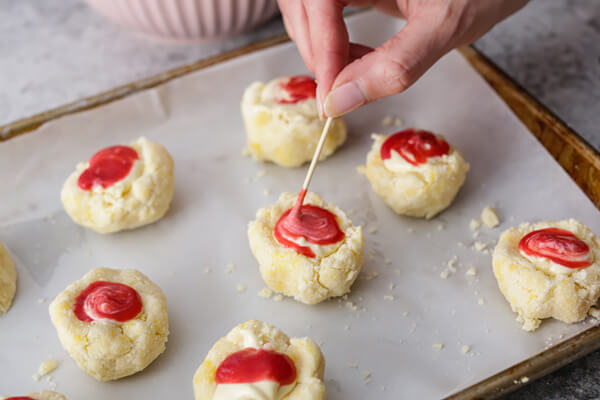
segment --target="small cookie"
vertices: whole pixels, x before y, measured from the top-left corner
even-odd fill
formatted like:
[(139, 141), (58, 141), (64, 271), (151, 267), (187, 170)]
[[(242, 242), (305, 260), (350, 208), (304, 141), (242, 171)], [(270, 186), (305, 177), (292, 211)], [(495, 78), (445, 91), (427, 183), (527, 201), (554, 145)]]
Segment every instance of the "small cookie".
[(16, 282), (17, 276), (13, 261), (5, 246), (0, 241), (0, 316), (7, 312), (10, 307), (16, 291)]
[[(320, 137), (325, 121), (320, 119), (315, 99), (316, 83), (312, 77), (304, 76), (290, 76), (275, 79), (267, 83), (259, 82), (252, 83), (245, 91), (242, 100), (241, 108), (248, 139), (248, 150), (255, 159), (262, 161), (270, 161), (285, 167), (296, 167), (312, 159)], [(331, 155), (345, 141), (347, 134), (346, 124), (343, 119), (336, 119), (332, 123), (327, 139), (324, 144), (320, 158), (322, 160)]]
[(0, 397), (0, 400), (66, 400), (65, 396), (59, 393), (53, 391), (43, 390), (44, 391), (34, 393), (30, 393), (26, 396), (18, 396), (4, 397)]
[(513, 311), (518, 313), (518, 321), (523, 323), (523, 330), (534, 331), (540, 324), (542, 319), (551, 317), (569, 323), (579, 322), (585, 318), (591, 306), (595, 304), (600, 296), (600, 240), (585, 224), (573, 219), (553, 222), (524, 223), (503, 232), (493, 253), (493, 270), (501, 292), (510, 304)]
[(448, 144), (442, 136), (421, 130), (408, 129), (389, 136), (372, 134), (374, 142), (366, 161), (366, 175), (374, 190), (390, 208), (398, 214), (416, 217), (432, 218), (450, 205), (464, 182), (470, 166), (456, 148)]
[(323, 380), (325, 361), (320, 349), (313, 341), (307, 338), (290, 338), (277, 328), (272, 325), (255, 320), (251, 320), (237, 326), (217, 342), (208, 353), (204, 361), (197, 370), (193, 379), (193, 387), (196, 400), (227, 400), (236, 399), (287, 400), (325, 400), (325, 386)]
[(313, 193), (307, 193), (302, 210), (308, 215), (307, 220), (312, 220), (318, 228), (306, 232), (294, 231), (294, 227), (286, 227), (279, 224), (289, 214), (297, 199), (297, 194), (283, 193), (277, 202), (258, 211), (255, 220), (249, 223), (248, 234), (251, 251), (259, 263), (261, 275), (266, 283), (271, 289), (293, 297), (297, 300), (307, 304), (315, 304), (331, 297), (341, 296), (349, 292), (351, 286), (357, 278), (363, 263), (363, 251), (364, 239), (361, 226), (355, 227), (343, 211), (333, 204), (326, 204), (321, 197)]
[(61, 197), (65, 210), (76, 223), (101, 233), (110, 233), (128, 229), (133, 229), (156, 221), (163, 217), (169, 207), (174, 191), (174, 170), (173, 160), (165, 148), (142, 137), (128, 146), (121, 145), (105, 148), (93, 155), (88, 162), (78, 164), (74, 173), (69, 176), (62, 188)]
[(83, 278), (70, 285), (53, 300), (49, 307), (50, 315), (62, 345), (81, 368), (99, 380), (104, 381), (118, 379), (141, 371), (164, 351), (169, 331), (166, 299), (161, 289), (143, 274), (135, 270), (120, 270), (105, 268), (96, 268), (87, 273)]

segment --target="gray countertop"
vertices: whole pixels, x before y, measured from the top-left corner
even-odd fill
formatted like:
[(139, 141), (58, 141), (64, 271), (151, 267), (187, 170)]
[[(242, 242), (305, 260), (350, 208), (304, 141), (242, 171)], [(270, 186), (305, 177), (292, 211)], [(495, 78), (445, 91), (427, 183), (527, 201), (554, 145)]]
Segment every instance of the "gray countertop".
[[(256, 31), (225, 42), (190, 45), (176, 45), (154, 41), (127, 32), (108, 22), (93, 12), (80, 0), (66, 0), (47, 2), (36, 0), (0, 0), (0, 121), (1, 125), (179, 66), (282, 33), (284, 28), (277, 18)], [(600, 45), (600, 2), (596, 0), (533, 0), (524, 10), (496, 27), (475, 45), (479, 49), (595, 147), (600, 150)], [(506, 398), (511, 399), (600, 399), (600, 352), (596, 352), (520, 389)]]

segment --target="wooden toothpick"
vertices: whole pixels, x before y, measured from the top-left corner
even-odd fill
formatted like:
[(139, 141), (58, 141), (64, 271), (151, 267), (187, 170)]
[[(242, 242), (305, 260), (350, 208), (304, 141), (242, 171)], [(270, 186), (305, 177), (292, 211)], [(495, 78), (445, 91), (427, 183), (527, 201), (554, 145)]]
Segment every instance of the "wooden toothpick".
[(301, 207), (303, 203), (304, 199), (312, 178), (322, 150), (324, 144), (329, 132), (333, 119), (334, 118), (328, 117), (325, 124), (319, 140), (319, 141), (312, 159), (303, 184), (299, 196), (292, 212), (299, 213)]

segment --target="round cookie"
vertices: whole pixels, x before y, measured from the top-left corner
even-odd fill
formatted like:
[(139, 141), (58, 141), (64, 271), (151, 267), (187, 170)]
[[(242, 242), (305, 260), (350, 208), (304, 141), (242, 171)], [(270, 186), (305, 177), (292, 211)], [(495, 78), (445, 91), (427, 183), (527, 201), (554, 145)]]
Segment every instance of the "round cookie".
[(303, 207), (303, 211), (307, 206), (323, 210), (335, 221), (339, 230), (338, 235), (339, 240), (331, 244), (312, 244), (306, 237), (290, 238), (277, 238), (275, 228), (282, 216), (296, 203), (297, 195), (292, 193), (283, 193), (277, 202), (258, 211), (255, 220), (249, 223), (248, 234), (251, 251), (259, 263), (261, 275), (268, 286), (275, 291), (280, 292), (306, 304), (315, 304), (331, 297), (341, 296), (349, 292), (351, 286), (357, 278), (363, 263), (363, 251), (364, 239), (361, 226), (355, 227), (343, 211), (333, 204), (326, 204), (321, 197), (313, 193), (307, 193)]
[(26, 396), (20, 396), (0, 397), (0, 400), (66, 400), (65, 396), (59, 393), (52, 391), (44, 390), (40, 392), (30, 393)]
[(105, 268), (96, 268), (87, 273), (83, 278), (70, 285), (53, 300), (49, 307), (50, 316), (63, 346), (81, 368), (99, 380), (104, 381), (118, 379), (141, 371), (164, 351), (169, 332), (167, 302), (162, 290), (146, 276), (135, 270), (120, 270)]
[[(241, 105), (242, 113), (247, 133), (249, 153), (256, 159), (262, 161), (270, 161), (285, 167), (296, 167), (312, 159), (325, 122), (319, 118), (315, 97), (316, 89), (316, 83), (312, 77), (304, 76), (289, 76), (275, 79), (267, 83), (259, 82), (252, 83), (244, 92)], [(346, 140), (347, 132), (346, 124), (343, 119), (336, 119), (332, 123), (327, 139), (324, 144), (320, 158), (322, 160), (330, 156)]]
[(267, 400), (325, 400), (325, 386), (323, 380), (325, 361), (320, 349), (313, 341), (307, 338), (290, 338), (277, 328), (272, 325), (255, 320), (251, 320), (237, 326), (213, 346), (193, 377), (193, 387), (196, 400), (260, 399)]
[(585, 318), (591, 306), (595, 304), (600, 296), (600, 240), (585, 224), (573, 219), (553, 222), (524, 223), (503, 232), (493, 253), (493, 270), (501, 292), (510, 304), (513, 311), (518, 313), (517, 320), (522, 323), (524, 330), (533, 331), (540, 325), (542, 319), (551, 317), (569, 323), (580, 321)]
[(169, 207), (174, 192), (174, 167), (172, 158), (164, 147), (143, 137), (126, 146), (122, 145), (109, 147), (99, 151), (87, 162), (78, 164), (74, 173), (70, 175), (64, 184), (61, 193), (61, 199), (66, 211), (75, 222), (100, 233), (110, 233), (128, 229), (133, 229), (154, 222), (163, 217)]
[(469, 166), (457, 149), (446, 142), (442, 136), (419, 130), (407, 129), (389, 137), (376, 134), (372, 135), (374, 142), (367, 156), (366, 167), (366, 175), (374, 190), (384, 202), (398, 214), (416, 217), (432, 218), (450, 205), (465, 180)]
[(10, 307), (16, 291), (16, 282), (17, 276), (13, 261), (5, 246), (0, 241), (0, 316), (7, 312)]

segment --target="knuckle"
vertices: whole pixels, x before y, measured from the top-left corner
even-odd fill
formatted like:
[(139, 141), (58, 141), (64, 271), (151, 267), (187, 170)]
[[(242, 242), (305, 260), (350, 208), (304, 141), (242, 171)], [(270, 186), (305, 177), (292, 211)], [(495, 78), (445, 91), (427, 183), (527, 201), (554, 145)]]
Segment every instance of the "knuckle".
[(402, 62), (395, 61), (390, 59), (382, 65), (380, 73), (382, 86), (390, 93), (399, 93), (407, 89), (413, 81), (411, 69)]

